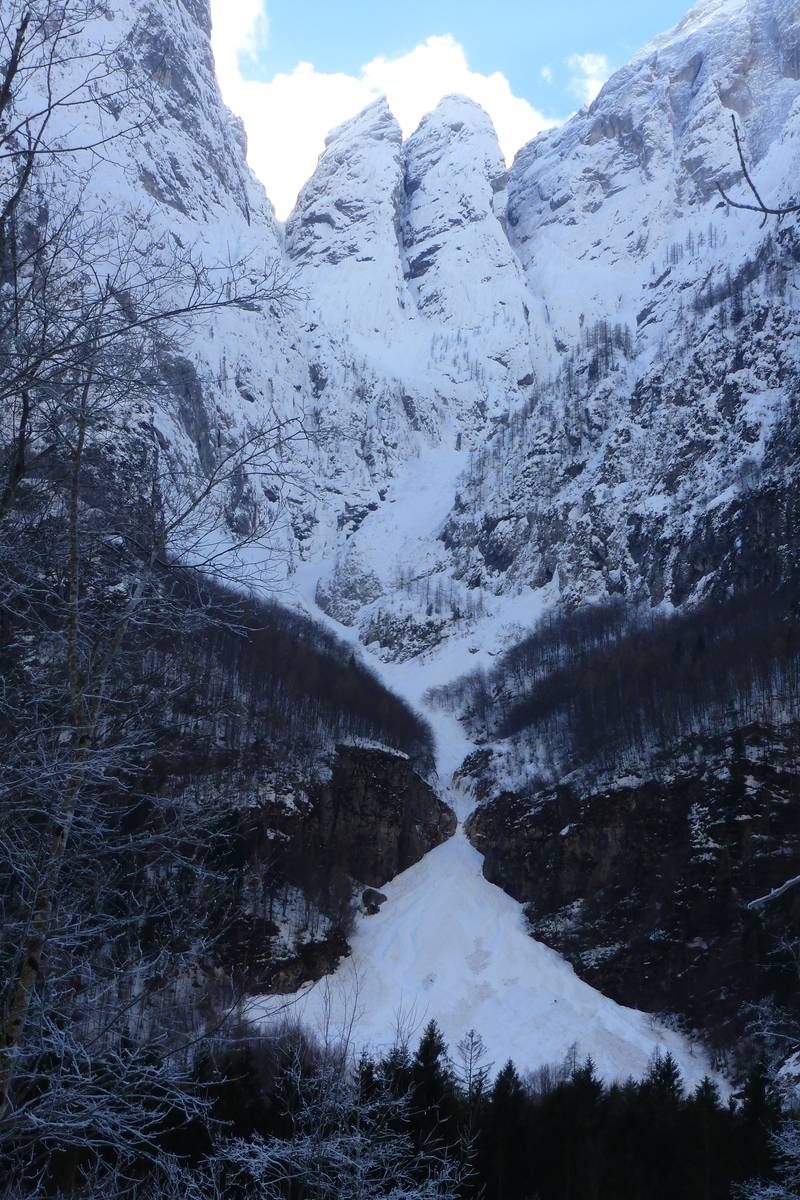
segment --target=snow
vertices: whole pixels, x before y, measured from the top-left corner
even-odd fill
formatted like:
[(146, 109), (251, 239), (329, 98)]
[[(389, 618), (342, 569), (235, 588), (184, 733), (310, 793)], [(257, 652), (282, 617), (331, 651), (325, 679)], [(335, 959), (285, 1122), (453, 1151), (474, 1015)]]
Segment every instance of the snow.
[[(432, 650), (401, 662), (385, 662), (372, 646), (362, 647), (357, 626), (344, 626), (321, 608), (317, 600), (319, 583), (335, 568), (329, 560), (302, 564), (293, 577), (291, 596), (302, 610), (360, 651), (388, 688), (405, 700), (433, 726), (439, 779), (447, 782), (475, 747), (454, 715), (428, 704), (427, 693), (451, 682), (470, 671), (490, 666), (494, 657), (531, 630), (552, 600), (553, 588), (524, 588), (518, 592), (485, 597), (486, 613), (471, 624), (467, 635), (455, 628)], [(399, 568), (412, 564), (420, 573), (435, 556), (436, 537), (453, 503), (453, 495), (468, 455), (443, 444), (428, 448), (406, 464), (391, 487), (385, 504), (366, 518), (350, 545), (358, 545), (366, 567), (383, 579), (389, 593), (394, 586)]]
[[(433, 728), (442, 797), (455, 809), (459, 824), (454, 836), (379, 890), (388, 898), (376, 916), (359, 915), (351, 940), (352, 953), (331, 976), (278, 1001), (282, 1019), (287, 1011), (326, 1037), (348, 1040), (354, 1052), (361, 1048), (387, 1049), (399, 1032), (413, 1041), (429, 1018), (437, 1019), (451, 1048), (470, 1027), (480, 1031), (497, 1070), (510, 1057), (524, 1070), (557, 1061), (577, 1044), (579, 1055), (591, 1054), (601, 1075), (609, 1080), (643, 1075), (654, 1052), (673, 1052), (690, 1086), (711, 1070), (704, 1053), (679, 1034), (658, 1025), (650, 1015), (622, 1007), (581, 980), (564, 958), (528, 935), (522, 906), (482, 876), (483, 858), (466, 837), (463, 825), (473, 806), (468, 791), (453, 782), (454, 773), (475, 747), (453, 715), (425, 703), (428, 690), (456, 678), (503, 646), (516, 622), (530, 626), (547, 605), (544, 593), (530, 590), (522, 594), (498, 598), (497, 609), (465, 639), (451, 638), (434, 652), (404, 663), (387, 663), (362, 650), (384, 682), (425, 716)], [(397, 482), (398, 491), (409, 498), (393, 530), (383, 523), (382, 536), (371, 543), (397, 552), (407, 539), (424, 538), (442, 517), (441, 496), (451, 488), (459, 456), (440, 450), (410, 465), (408, 477)], [(296, 580), (303, 609), (357, 645), (357, 634), (330, 619), (314, 602), (321, 567), (305, 566)], [(275, 998), (261, 997), (252, 1002), (249, 1015), (268, 1024), (276, 1007)]]
[[(625, 568), (629, 519), (646, 517), (645, 534), (681, 539), (694, 514), (735, 495), (742, 456), (760, 458), (782, 410), (783, 393), (755, 375), (741, 419), (753, 425), (758, 440), (743, 447), (741, 424), (717, 432), (715, 397), (699, 389), (690, 412), (666, 402), (646, 421), (629, 406), (627, 391), (678, 343), (682, 313), (704, 279), (718, 280), (757, 252), (763, 237), (756, 220), (717, 214), (716, 180), (736, 177), (729, 116), (747, 93), (748, 135), (765, 192), (780, 199), (795, 187), (800, 116), (798, 81), (783, 71), (779, 39), (789, 45), (796, 0), (707, 0), (612, 79), (593, 106), (522, 150), (506, 180), (494, 133), (483, 111), (461, 98), (447, 98), (407, 143), (383, 102), (333, 132), (283, 236), (262, 190), (247, 170), (235, 123), (222, 106), (212, 74), (206, 33), (178, 0), (125, 0), (109, 33), (141, 40), (171, 33), (174, 87), (165, 84), (152, 129), (97, 170), (98, 210), (139, 213), (155, 243), (196, 245), (209, 263), (252, 250), (296, 270), (301, 296), (290, 314), (224, 313), (196, 330), (182, 350), (196, 366), (201, 394), (195, 413), (170, 394), (156, 420), (179, 461), (195, 462), (202, 428), (235, 440), (260, 420), (304, 410), (324, 436), (298, 453), (298, 485), (275, 552), (286, 557), (283, 600), (294, 602), (355, 646), (377, 610), (424, 617), (424, 605), (397, 588), (399, 572), (465, 589), (477, 563), (476, 532), (488, 516), (522, 527), (512, 566), (481, 579), (482, 614), (444, 628), (441, 642), (396, 663), (365, 651), (386, 683), (431, 719), (441, 787), (464, 817), (468, 799), (452, 788), (452, 777), (473, 745), (452, 715), (426, 707), (426, 692), (490, 661), (518, 637), (584, 572), (588, 596), (601, 593), (603, 581), (581, 562), (582, 543), (612, 552), (617, 529)], [(527, 936), (520, 906), (482, 878), (481, 861), (460, 828), (455, 837), (383, 889), (390, 898), (378, 916), (359, 920), (351, 958), (331, 980), (298, 997), (298, 1011), (322, 1021), (328, 1004), (340, 1025), (356, 1012), (354, 1039), (382, 1045), (391, 1039), (399, 1006), (418, 1023), (435, 1014), (452, 1043), (474, 1024), (499, 1064), (511, 1054), (522, 1067), (553, 1060), (576, 1041), (608, 1076), (642, 1072), (654, 1047), (672, 1048), (693, 1080), (707, 1065), (681, 1038), (589, 989), (561, 958)], [(518, 445), (505, 446), (503, 420), (531, 399), (533, 375), (545, 387), (560, 366), (555, 337), (569, 347), (600, 317), (630, 324), (651, 304), (655, 313), (635, 336), (634, 359), (587, 399), (587, 429), (577, 450), (565, 444), (566, 411), (556, 403), (527, 412)], [(346, 585), (354, 562), (376, 580), (379, 593), (345, 627), (320, 608), (317, 598), (338, 579)], [(713, 223), (719, 243), (706, 242), (665, 273), (669, 248)], [(466, 532), (446, 545), (439, 538), (461, 494)], [(551, 572), (537, 570), (535, 534), (550, 528)], [(472, 489), (463, 486), (472, 453), (495, 449)], [(674, 454), (684, 448), (679, 495), (666, 484)], [(346, 517), (351, 507), (368, 513), (354, 532)], [(692, 443), (707, 427), (713, 431), (699, 452)], [(553, 582), (533, 589), (534, 576)]]
[(755, 910), (780, 897), (789, 891), (800, 885), (800, 876), (795, 876), (790, 879), (780, 886), (774, 889), (769, 893), (749, 903), (747, 907), (751, 910)]
[[(575, 1044), (580, 1055), (591, 1054), (601, 1075), (609, 1080), (643, 1075), (654, 1052), (673, 1052), (690, 1086), (697, 1083), (710, 1068), (705, 1056), (677, 1033), (658, 1026), (648, 1015), (619, 1006), (579, 979), (561, 956), (528, 936), (521, 906), (482, 876), (482, 856), (469, 844), (460, 822), (457, 834), (380, 890), (388, 897), (377, 915), (360, 917), (352, 941), (352, 954), (332, 976), (287, 998), (292, 1015), (328, 1037), (349, 1039), (354, 1052), (363, 1047), (386, 1050), (399, 1030), (413, 1042), (429, 1018), (437, 1019), (451, 1048), (472, 1027), (482, 1034), (496, 1070), (510, 1057), (523, 1070), (558, 1061)], [(255, 1003), (251, 1014), (266, 1020), (276, 1001), (266, 997)], [(470, 807), (466, 797), (456, 791), (449, 793), (462, 819)]]
[(702, 0), (702, 2), (694, 6), (673, 31), (660, 35), (640, 51), (637, 57), (646, 56), (654, 51), (672, 46), (677, 40), (700, 31), (713, 22), (730, 19), (742, 13), (747, 7), (749, 0)]
[[(482, 1032), (497, 1066), (510, 1056), (523, 1068), (555, 1060), (576, 1042), (608, 1078), (642, 1073), (655, 1048), (673, 1051), (692, 1084), (708, 1070), (703, 1054), (641, 1013), (618, 1006), (581, 981), (561, 957), (529, 937), (520, 904), (483, 879), (481, 858), (463, 833), (470, 800), (452, 778), (474, 745), (452, 715), (429, 707), (425, 693), (482, 666), (530, 629), (580, 567), (579, 540), (598, 512), (605, 536), (585, 536), (586, 545), (614, 550), (605, 529), (639, 515), (661, 529), (734, 493), (740, 429), (724, 431), (683, 470), (680, 496), (664, 481), (674, 446), (691, 445), (694, 430), (679, 406), (662, 405), (648, 427), (622, 398), (656, 361), (662, 337), (670, 348), (681, 335), (682, 305), (695, 297), (699, 280), (716, 278), (754, 254), (761, 240), (756, 221), (729, 226), (717, 212), (716, 181), (731, 169), (730, 116), (741, 86), (748, 86), (758, 110), (750, 123), (766, 183), (779, 195), (791, 182), (797, 89), (769, 57), (751, 62), (748, 47), (781, 8), (781, 0), (708, 0), (610, 81), (595, 104), (521, 152), (506, 180), (494, 133), (482, 110), (460, 98), (447, 98), (405, 145), (389, 109), (380, 102), (335, 131), (287, 226), (287, 249), (304, 293), (294, 339), (326, 381), (312, 403), (331, 449), (310, 455), (318, 481), (311, 536), (302, 544), (285, 595), (365, 654), (385, 683), (430, 719), (434, 730), (439, 784), (461, 818), (456, 836), (381, 889), (389, 897), (378, 915), (358, 918), (350, 957), (332, 977), (292, 997), (297, 1016), (350, 1033), (355, 1045), (386, 1046), (401, 1023), (409, 1033), (435, 1015), (452, 1046), (471, 1026)], [(400, 575), (462, 587), (472, 546), (445, 546), (440, 537), (460, 494), (469, 541), (485, 515), (532, 521), (513, 567), (481, 588), (481, 614), (443, 628), (440, 642), (397, 661), (362, 639), (380, 611), (424, 619), (424, 604), (397, 586)], [(532, 375), (544, 386), (559, 367), (554, 336), (569, 346), (600, 317), (636, 326), (638, 313), (652, 305), (654, 314), (634, 338), (634, 358), (591, 397), (590, 432), (575, 453), (563, 443), (564, 412), (557, 405), (528, 413), (520, 446), (500, 449), (474, 489), (462, 490), (472, 453), (491, 442), (494, 422), (530, 399)], [(755, 378), (743, 417), (759, 431), (747, 453), (759, 457), (781, 410), (782, 395)], [(551, 585), (532, 588), (532, 532), (551, 515), (568, 526), (554, 550)], [(672, 247), (713, 224), (716, 241), (701, 241), (665, 271)], [(368, 583), (369, 597), (334, 607), (325, 597), (345, 593), (355, 574)], [(695, 429), (713, 425), (714, 397), (696, 397)], [(699, 851), (710, 849), (699, 810), (691, 828)], [(583, 462), (581, 474), (559, 486), (565, 461)], [(355, 528), (345, 519), (348, 505), (361, 508)], [(266, 998), (255, 1006), (265, 1018), (274, 1002)], [(614, 470), (602, 476), (609, 446)]]
[[(717, 80), (723, 76), (732, 93), (751, 68), (739, 53), (750, 31), (727, 37), (724, 20), (745, 11), (741, 0), (713, 0), (697, 7), (676, 31), (649, 47), (608, 85), (595, 105), (521, 153), (511, 172), (509, 205), (494, 133), (479, 108), (449, 97), (404, 146), (387, 106), (379, 104), (334, 132), (287, 228), (287, 245), (304, 287), (305, 354), (323, 364), (328, 382), (318, 402), (333, 445), (329, 492), (316, 505), (317, 527), (288, 586), (296, 603), (357, 647), (376, 612), (424, 616), (423, 605), (397, 588), (399, 575), (458, 583), (453, 557), (440, 540), (474, 451), (491, 438), (492, 420), (529, 398), (518, 381), (535, 373), (545, 380), (556, 364), (552, 334), (572, 346), (583, 325), (611, 315), (635, 329), (639, 312), (652, 302), (656, 316), (636, 337), (634, 365), (623, 364), (613, 385), (593, 399), (595, 421), (582, 475), (549, 495), (545, 455), (530, 470), (531, 449), (559, 435), (560, 412), (531, 413), (521, 448), (501, 454), (468, 497), (467, 524), (493, 512), (567, 512), (577, 539), (587, 524), (586, 495), (609, 521), (638, 512), (655, 524), (735, 493), (723, 437), (689, 469), (679, 501), (663, 482), (669, 449), (691, 435), (665, 405), (652, 429), (638, 424), (617, 397), (654, 363), (660, 337), (676, 337), (682, 290), (753, 255), (760, 236), (755, 225), (738, 225), (730, 237), (716, 209), (715, 181), (730, 167), (729, 111), (719, 104)], [(510, 1056), (523, 1068), (555, 1060), (576, 1042), (608, 1078), (642, 1073), (655, 1048), (672, 1050), (692, 1084), (708, 1070), (703, 1054), (644, 1014), (618, 1006), (581, 981), (564, 959), (529, 937), (520, 905), (484, 879), (480, 855), (469, 845), (461, 823), (455, 837), (381, 889), (389, 898), (378, 915), (358, 919), (352, 954), (332, 977), (292, 997), (298, 1017), (349, 1033), (355, 1045), (386, 1046), (399, 1025), (418, 1027), (435, 1015), (452, 1045), (472, 1026), (482, 1032), (497, 1066)], [(363, 650), (386, 684), (432, 720), (439, 782), (464, 822), (469, 800), (451, 782), (473, 745), (452, 715), (427, 707), (426, 692), (481, 666), (529, 629), (559, 594), (560, 573), (573, 565), (562, 552), (550, 586), (534, 590), (524, 550), (519, 564), (482, 593), (483, 615), (444, 630), (440, 644), (389, 663), (376, 643)], [(744, 417), (759, 429), (759, 457), (782, 402), (757, 379)], [(318, 603), (336, 585), (345, 591), (356, 570), (378, 596), (340, 610), (344, 626)], [(669, 247), (714, 222), (718, 246), (706, 242), (664, 274)], [(789, 176), (783, 132), (761, 161), (778, 189)], [(630, 448), (610, 484), (601, 477), (605, 451), (622, 428)], [(338, 496), (368, 509), (355, 531), (334, 529)], [(791, 84), (780, 82), (780, 112), (768, 119), (775, 132), (789, 110)], [(686, 82), (699, 49), (706, 53), (706, 70), (692, 91)], [(699, 850), (709, 850), (699, 812), (692, 827)], [(756, 26), (770, 6), (759, 0), (748, 9)], [(766, 95), (770, 71), (757, 66)]]

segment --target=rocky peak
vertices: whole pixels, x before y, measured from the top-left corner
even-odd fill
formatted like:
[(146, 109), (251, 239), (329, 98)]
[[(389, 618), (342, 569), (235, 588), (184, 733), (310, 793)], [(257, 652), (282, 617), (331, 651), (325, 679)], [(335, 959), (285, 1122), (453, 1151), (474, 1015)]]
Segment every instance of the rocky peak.
[(404, 147), (406, 201), (402, 225), (409, 277), (423, 313), (482, 327), (486, 318), (486, 273), (507, 277), (515, 288), (518, 283), (518, 268), (504, 231), (507, 171), (491, 120), (481, 107), (463, 96), (449, 96), (425, 119)]
[(345, 311), (351, 324), (371, 329), (386, 321), (395, 321), (405, 306), (405, 291), (398, 238), (403, 191), (401, 156), (402, 133), (385, 100), (381, 99), (336, 129), (329, 136), (315, 172), (302, 191), (286, 226), (286, 253), (300, 268), (303, 282), (322, 313), (336, 314), (337, 324)]
[(332, 148), (339, 154), (346, 152), (365, 140), (379, 142), (384, 141), (398, 146), (402, 141), (402, 131), (385, 97), (380, 97), (362, 110), (359, 114), (343, 122), (329, 132), (325, 140), (326, 151)]
[(405, 193), (403, 236), (408, 284), (421, 314), (468, 340), (473, 334), (481, 339), (481, 361), (493, 386), (491, 392), (506, 396), (514, 393), (518, 381), (532, 374), (530, 304), (520, 266), (510, 246), (505, 228), (507, 169), (492, 122), (484, 109), (464, 96), (448, 96), (426, 117), (404, 147)]
[[(487, 209), (495, 209), (493, 198), (504, 192), (507, 181), (507, 170), (491, 119), (482, 107), (466, 96), (452, 95), (444, 98), (432, 112), (423, 118), (417, 130), (404, 146), (407, 202), (408, 209), (412, 212), (436, 198), (436, 187), (441, 192), (447, 186), (449, 174), (455, 169), (460, 190), (468, 192), (481, 200), (480, 211), (482, 216)], [(470, 218), (466, 213), (464, 223)]]
[[(623, 309), (627, 299), (648, 284), (653, 260), (658, 268), (671, 245), (686, 238), (688, 224), (719, 222), (717, 184), (736, 185), (741, 179), (731, 128), (731, 115), (737, 115), (754, 166), (776, 151), (797, 96), (798, 25), (797, 5), (784, 0), (712, 0), (695, 8), (673, 31), (655, 40), (610, 79), (595, 101), (561, 128), (538, 137), (520, 152), (509, 175), (509, 219), (511, 238), (534, 290), (545, 294), (557, 336), (565, 342), (575, 338), (580, 317), (596, 320)], [(780, 163), (763, 162), (763, 177), (781, 181)], [(740, 243), (731, 254), (749, 253), (751, 247)]]
[[(125, 73), (126, 103), (103, 111), (100, 136), (113, 139), (106, 154), (78, 156), (62, 174), (65, 191), (79, 186), (86, 209), (106, 219), (111, 235), (110, 261), (136, 229), (136, 243), (149, 248), (148, 273), (163, 274), (157, 285), (178, 304), (186, 301), (187, 259), (200, 260), (208, 267), (252, 258), (254, 266), (281, 263), (282, 239), (265, 191), (247, 168), (243, 129), (222, 102), (209, 40), (210, 20), (208, 0), (115, 0), (88, 20), (81, 33), (81, 53), (89, 57), (101, 47), (117, 49)], [(262, 311), (221, 310), (192, 322), (163, 356), (158, 421), (167, 446), (182, 465), (175, 478), (209, 468), (209, 447), (234, 444), (276, 412), (295, 416), (307, 369), (297, 353), (292, 314)], [(235, 522), (252, 506), (273, 503), (259, 483), (233, 497), (230, 512)], [(131, 427), (131, 414), (120, 404), (114, 413), (123, 447)], [(69, 107), (59, 117), (71, 134), (76, 117)], [(145, 118), (133, 137), (129, 130), (139, 117)]]

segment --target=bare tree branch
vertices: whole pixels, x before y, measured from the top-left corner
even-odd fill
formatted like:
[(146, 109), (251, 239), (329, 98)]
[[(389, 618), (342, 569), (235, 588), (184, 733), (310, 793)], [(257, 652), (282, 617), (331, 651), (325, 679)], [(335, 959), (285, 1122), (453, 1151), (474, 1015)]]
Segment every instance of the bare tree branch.
[(724, 202), (730, 207), (762, 214), (762, 229), (771, 215), (779, 219), (800, 212), (800, 204), (780, 207), (769, 207), (762, 198), (754, 182), (746, 161), (735, 114), (731, 117), (738, 156), (744, 178), (757, 203), (751, 204), (733, 200), (719, 183), (717, 186)]

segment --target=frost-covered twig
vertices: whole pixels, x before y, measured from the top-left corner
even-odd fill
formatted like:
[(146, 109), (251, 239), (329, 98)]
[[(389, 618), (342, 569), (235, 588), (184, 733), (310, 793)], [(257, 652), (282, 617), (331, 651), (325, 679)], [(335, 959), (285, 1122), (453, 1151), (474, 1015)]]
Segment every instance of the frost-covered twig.
[(800, 884), (800, 874), (788, 880), (784, 883), (767, 894), (750, 902), (746, 907), (750, 910), (755, 910), (778, 898)]

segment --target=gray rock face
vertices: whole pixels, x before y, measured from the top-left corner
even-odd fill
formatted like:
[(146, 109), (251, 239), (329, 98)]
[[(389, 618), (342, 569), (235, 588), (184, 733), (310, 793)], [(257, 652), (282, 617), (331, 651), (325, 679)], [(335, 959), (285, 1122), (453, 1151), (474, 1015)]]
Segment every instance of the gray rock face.
[(412, 769), (407, 759), (371, 749), (344, 746), (338, 750), (331, 781), (320, 789), (305, 828), (304, 838), (309, 846), (322, 853), (325, 859), (341, 863), (352, 878), (376, 889), (418, 861), (429, 851), (452, 835), (456, 826), (455, 814)]
[[(747, 135), (750, 158), (772, 174), (766, 161), (794, 123), (792, 115), (798, 96), (797, 82), (786, 69), (798, 38), (798, 12), (791, 0), (742, 0), (736, 3), (711, 1), (697, 5), (674, 31), (655, 40), (610, 79), (595, 101), (561, 128), (544, 134), (520, 152), (509, 175), (509, 232), (534, 290), (544, 291), (556, 334), (571, 341), (576, 335), (575, 321), (582, 310), (589, 323), (627, 308), (633, 290), (646, 283), (651, 264), (674, 241), (684, 240), (694, 213), (717, 201), (716, 184), (738, 185), (740, 174), (731, 136), (731, 114), (737, 114)], [(774, 184), (792, 189), (784, 167), (776, 166)]]
[(768, 295), (775, 272), (798, 251), (795, 235), (790, 231), (755, 263), (758, 273), (733, 320), (729, 300), (713, 305), (713, 318), (693, 310), (673, 351), (638, 375), (622, 350), (608, 377), (590, 382), (604, 347), (585, 357), (573, 377), (549, 393), (540, 406), (496, 448), (505, 457), (489, 502), (477, 503), (494, 468), (492, 448), (459, 490), (459, 503), (441, 534), (460, 576), (474, 584), (503, 589), (512, 581), (540, 586), (555, 578), (562, 596), (576, 604), (585, 596), (621, 594), (656, 605), (666, 600), (675, 605), (740, 587), (786, 578), (799, 551), (796, 496), (800, 443), (798, 424), (797, 317), (792, 304)]
[[(271, 208), (244, 164), (244, 136), (241, 122), (221, 106), (210, 45), (210, 15), (206, 0), (168, 0), (162, 5), (143, 0), (128, 0), (115, 6), (122, 26), (127, 29), (122, 56), (156, 103), (155, 117), (126, 151), (138, 169), (139, 182), (151, 197), (190, 218), (197, 228), (214, 221), (220, 207), (234, 206), (247, 224), (252, 221), (261, 226), (270, 251), (277, 250), (277, 233)], [(113, 162), (102, 167), (101, 175), (107, 185), (116, 174)], [(129, 178), (127, 198), (132, 199)]]
[(374, 330), (400, 319), (406, 300), (398, 243), (402, 201), (401, 130), (385, 101), (380, 100), (330, 134), (315, 173), (303, 189), (286, 226), (286, 248), (289, 259), (300, 267), (301, 277), (323, 313), (336, 327), (353, 320)]
[(526, 308), (528, 298), (519, 264), (508, 242), (505, 228), (508, 173), (489, 117), (479, 106), (463, 97), (455, 96), (444, 99), (433, 113), (426, 117), (404, 147), (405, 195), (402, 228), (408, 278), (420, 312), (466, 330), (482, 331), (487, 341), (493, 340), (493, 327), (502, 322), (506, 327), (509, 348), (523, 348), (529, 336)]
[(316, 601), (325, 612), (346, 626), (353, 625), (362, 609), (383, 595), (383, 586), (378, 578), (361, 560), (356, 548), (352, 547), (346, 550), (335, 571), (328, 579), (317, 586)]
[(797, 1003), (797, 974), (788, 955), (780, 955), (781, 940), (795, 936), (800, 918), (800, 890), (755, 912), (745, 906), (800, 872), (800, 829), (796, 799), (798, 784), (791, 748), (796, 729), (774, 730), (756, 726), (689, 745), (660, 763), (650, 777), (612, 781), (600, 788), (565, 786), (532, 794), (506, 794), (480, 806), (469, 822), (469, 836), (486, 857), (486, 877), (526, 904), (532, 935), (566, 955), (583, 978), (621, 1003), (650, 1011), (679, 1012), (690, 1027), (702, 1029), (714, 1045), (730, 1048), (748, 1025), (748, 1006), (778, 992), (786, 1004)]
[(375, 747), (339, 746), (325, 781), (300, 776), (270, 749), (257, 764), (255, 780), (251, 762), (244, 771), (232, 755), (222, 778), (211, 773), (206, 781), (198, 771), (193, 800), (215, 805), (225, 816), (227, 836), (218, 865), (222, 882), (213, 912), (226, 922), (225, 932), (202, 967), (210, 976), (219, 969), (235, 978), (243, 994), (291, 993), (304, 983), (332, 972), (340, 959), (350, 953), (348, 942), (359, 897), (366, 912), (377, 913), (386, 897), (377, 889), (452, 835), (456, 819), (402, 754)]

